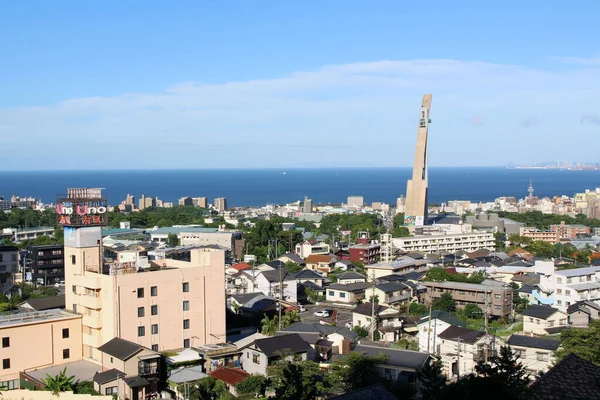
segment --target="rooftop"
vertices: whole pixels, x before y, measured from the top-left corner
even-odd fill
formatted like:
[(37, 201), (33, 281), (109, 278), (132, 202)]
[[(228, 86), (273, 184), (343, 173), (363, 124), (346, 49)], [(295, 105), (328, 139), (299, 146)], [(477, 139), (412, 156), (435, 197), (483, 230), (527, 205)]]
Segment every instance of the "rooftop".
[[(148, 230), (149, 233), (153, 235), (167, 235), (170, 233), (176, 234), (187, 233), (219, 233), (218, 228), (193, 227), (162, 227), (152, 230)], [(222, 233), (227, 233), (226, 231)]]
[(403, 268), (409, 266), (418, 266), (427, 264), (427, 261), (423, 260), (417, 260), (410, 258), (399, 260), (388, 263), (379, 262), (374, 264), (371, 264), (364, 267), (367, 269), (377, 269), (394, 270)]
[(433, 281), (425, 281), (421, 283), (425, 286), (430, 286), (452, 288), (461, 289), (473, 291), (488, 291), (492, 290), (501, 289), (502, 287), (498, 285), (480, 284), (457, 282), (445, 281), (441, 282)]
[(98, 348), (98, 350), (104, 353), (114, 357), (120, 360), (124, 361), (130, 358), (144, 349), (144, 347), (135, 343), (119, 338), (113, 338)]
[(582, 268), (577, 268), (565, 270), (559, 270), (555, 271), (555, 274), (567, 277), (570, 277), (584, 275), (588, 275), (600, 272), (600, 267), (586, 267)]
[(560, 311), (558, 309), (545, 305), (537, 305), (535, 304), (530, 306), (522, 312), (522, 315), (537, 318), (546, 319), (555, 313)]
[(506, 343), (512, 346), (516, 346), (533, 348), (551, 350), (555, 351), (559, 348), (560, 342), (556, 340), (526, 336), (513, 334)]
[(57, 365), (49, 367), (25, 371), (28, 375), (40, 381), (47, 378), (47, 374), (54, 377), (66, 368), (66, 372), (67, 376), (74, 376), (76, 381), (92, 381), (96, 373), (102, 370), (102, 367), (89, 361), (82, 360), (66, 364)]
[(485, 332), (461, 327), (457, 326), (451, 326), (438, 335), (439, 338), (452, 341), (456, 341), (459, 339), (463, 342), (472, 344), (477, 342), (481, 337), (485, 336)]
[(36, 311), (22, 311), (12, 314), (0, 316), (0, 328), (24, 324), (47, 322), (57, 320), (76, 318), (81, 318), (81, 316), (59, 309), (50, 309), (52, 310)]
[(372, 345), (360, 344), (355, 347), (354, 351), (363, 353), (372, 356), (377, 356), (384, 353), (388, 358), (385, 364), (400, 367), (417, 370), (423, 366), (426, 363), (430, 356), (426, 353), (415, 351), (395, 349)]
[(41, 298), (29, 299), (25, 301), (18, 306), (22, 307), (27, 305), (36, 311), (40, 311), (65, 308), (65, 295), (63, 294), (61, 295)]
[(241, 369), (237, 368), (231, 368), (221, 367), (209, 373), (209, 375), (216, 379), (224, 382), (229, 385), (234, 386), (236, 385), (245, 379), (251, 374)]
[(338, 283), (329, 285), (327, 289), (331, 289), (350, 292), (361, 292), (367, 289), (370, 285), (369, 283), (365, 282), (355, 282), (357, 283), (344, 284), (340, 284)]
[(353, 271), (348, 271), (341, 274), (337, 277), (338, 281), (340, 280), (349, 279), (366, 279), (365, 276), (357, 272)]
[(262, 339), (258, 339), (254, 342), (257, 348), (263, 352), (268, 357), (278, 356), (282, 352), (289, 351), (294, 354), (311, 351), (311, 347), (303, 340), (301, 336), (295, 333), (292, 333), (288, 335), (275, 336)]

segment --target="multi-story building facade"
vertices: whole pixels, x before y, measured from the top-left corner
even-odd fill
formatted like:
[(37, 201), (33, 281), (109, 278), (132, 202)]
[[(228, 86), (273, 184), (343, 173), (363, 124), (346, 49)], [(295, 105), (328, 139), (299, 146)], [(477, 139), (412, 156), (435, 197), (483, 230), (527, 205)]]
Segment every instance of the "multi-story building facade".
[(18, 228), (6, 228), (2, 230), (2, 236), (8, 238), (14, 242), (21, 242), (27, 240), (32, 240), (37, 238), (41, 236), (53, 236), (55, 227), (49, 226), (40, 226), (42, 227)]
[(296, 254), (303, 258), (307, 258), (311, 255), (325, 255), (330, 253), (330, 246), (323, 242), (317, 242), (306, 241), (296, 244), (295, 251)]
[(349, 252), (349, 259), (354, 262), (359, 262), (365, 264), (370, 264), (374, 263), (378, 261), (380, 256), (381, 246), (380, 244), (370, 243), (359, 243), (354, 245), (349, 246), (348, 250)]
[(493, 234), (488, 232), (473, 232), (468, 233), (437, 235), (425, 235), (400, 238), (394, 238), (393, 243), (394, 247), (402, 251), (411, 252), (436, 253), (442, 251), (450, 252), (463, 251), (473, 251), (481, 249), (495, 250), (495, 242)]
[(208, 201), (206, 197), (195, 197), (197, 198), (192, 198), (193, 202), (193, 204), (195, 207), (204, 208), (208, 208)]
[(580, 301), (590, 301), (600, 304), (600, 267), (590, 267), (562, 270), (554, 271), (553, 266), (544, 271), (540, 271), (540, 282), (538, 286), (539, 290), (534, 292), (533, 294), (537, 301), (542, 304), (551, 305), (566, 313), (568, 307), (573, 304)]
[(555, 361), (554, 352), (558, 349), (560, 342), (555, 340), (512, 334), (508, 340), (507, 343), (519, 357), (525, 368), (530, 376), (534, 377), (549, 370)]
[(468, 304), (475, 304), (491, 316), (504, 317), (511, 315), (513, 308), (513, 291), (512, 287), (503, 283), (494, 281), (485, 281), (481, 284), (477, 284), (445, 281), (447, 282), (425, 282), (421, 283), (428, 289), (425, 296), (425, 303), (430, 304), (445, 293), (449, 293), (456, 302), (458, 308), (463, 308)]
[(532, 227), (521, 227), (519, 233), (520, 236), (530, 238), (535, 241), (544, 241), (553, 244), (557, 244), (560, 240), (560, 236), (558, 231), (554, 231), (550, 230), (546, 231), (537, 229)]
[(48, 366), (65, 364), (82, 359), (82, 345), (81, 324), (82, 316), (59, 310), (46, 310), (48, 311), (24, 312), (0, 316), (0, 387), (15, 389), (19, 388), (19, 372)]
[(536, 335), (541, 336), (556, 333), (561, 329), (568, 327), (568, 315), (564, 312), (552, 307), (545, 305), (539, 305), (533, 304), (523, 311), (523, 333), (526, 335)]
[(183, 197), (178, 200), (178, 205), (183, 206), (192, 206), (194, 205), (193, 200), (191, 197)]
[(224, 251), (200, 247), (183, 249), (167, 258), (156, 262), (152, 268), (138, 269), (129, 263), (119, 263), (104, 265), (100, 251), (101, 227), (65, 227), (65, 264), (66, 308), (83, 315), (83, 356), (98, 363), (102, 358), (98, 348), (111, 339), (117, 337), (136, 343), (156, 351), (161, 351), (210, 343), (224, 342), (225, 338), (225, 302)]
[(584, 225), (578, 224), (570, 225), (566, 225), (564, 221), (558, 225), (551, 225), (549, 230), (557, 231), (561, 239), (575, 239), (579, 237), (584, 237), (589, 236), (591, 232), (591, 228)]
[(58, 282), (64, 279), (64, 245), (40, 245), (38, 246), (29, 246), (27, 250), (27, 256), (24, 263), (26, 273), (31, 272), (31, 280), (46, 285)]
[(0, 246), (0, 285), (10, 283), (13, 281), (13, 275), (19, 272), (19, 251), (18, 247), (14, 246)]
[(214, 201), (214, 208), (219, 212), (223, 212), (227, 210), (227, 199), (223, 197), (219, 198), (215, 198)]

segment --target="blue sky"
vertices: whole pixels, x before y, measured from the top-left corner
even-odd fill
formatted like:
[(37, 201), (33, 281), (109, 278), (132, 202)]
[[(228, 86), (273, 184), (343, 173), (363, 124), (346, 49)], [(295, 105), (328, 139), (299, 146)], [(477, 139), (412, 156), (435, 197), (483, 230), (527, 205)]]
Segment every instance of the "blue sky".
[(531, 163), (559, 159), (600, 161), (595, 145), (600, 128), (600, 56), (598, 20), (600, 1), (457, 1), (301, 1), (116, 1), (90, 2), (64, 1), (0, 1), (0, 169), (302, 167), (347, 166), (411, 166), (421, 94), (433, 92), (432, 123), (430, 130), (430, 165), (502, 165), (508, 163)]

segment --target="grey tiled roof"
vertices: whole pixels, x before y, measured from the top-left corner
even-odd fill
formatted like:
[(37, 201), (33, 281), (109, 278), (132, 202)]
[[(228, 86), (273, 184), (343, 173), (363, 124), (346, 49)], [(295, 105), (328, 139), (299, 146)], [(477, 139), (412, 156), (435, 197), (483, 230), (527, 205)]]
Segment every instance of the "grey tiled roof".
[(546, 319), (559, 310), (555, 308), (545, 305), (530, 305), (527, 309), (523, 311), (522, 315), (525, 316), (537, 318)]
[(556, 340), (526, 336), (513, 334), (506, 343), (512, 346), (516, 346), (533, 348), (551, 350), (555, 351), (559, 348), (560, 342)]

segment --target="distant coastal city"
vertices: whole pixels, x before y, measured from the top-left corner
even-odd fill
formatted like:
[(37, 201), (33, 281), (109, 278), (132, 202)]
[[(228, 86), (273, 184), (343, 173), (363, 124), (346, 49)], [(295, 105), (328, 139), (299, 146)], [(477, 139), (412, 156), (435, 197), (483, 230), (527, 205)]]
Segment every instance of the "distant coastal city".
[(507, 168), (524, 169), (548, 169), (567, 170), (571, 170), (575, 171), (580, 170), (593, 170), (595, 171), (600, 170), (600, 163), (573, 162), (566, 160), (559, 161), (555, 163), (550, 162), (538, 163), (531, 165), (518, 165)]

